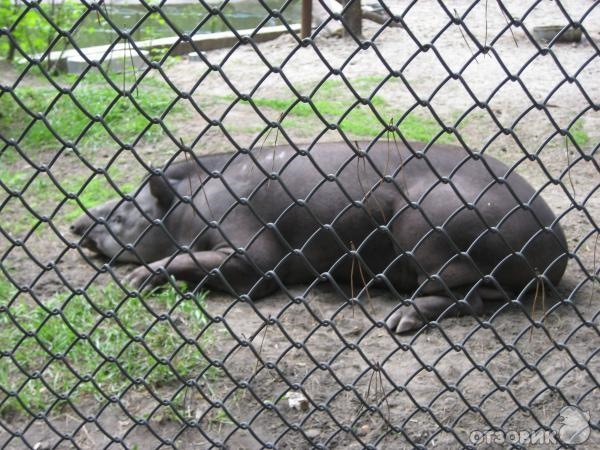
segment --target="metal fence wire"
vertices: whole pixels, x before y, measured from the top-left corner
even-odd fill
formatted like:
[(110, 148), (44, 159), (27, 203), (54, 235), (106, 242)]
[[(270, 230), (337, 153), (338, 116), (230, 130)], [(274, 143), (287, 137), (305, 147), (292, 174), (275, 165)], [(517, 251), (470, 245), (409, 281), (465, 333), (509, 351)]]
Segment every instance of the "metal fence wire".
[(488, 447), (598, 448), (600, 444), (599, 336), (600, 104), (600, 1), (556, 1), (325, 1), (64, 1), (0, 1), (0, 304), (0, 447), (4, 449), (127, 448), (465, 448)]

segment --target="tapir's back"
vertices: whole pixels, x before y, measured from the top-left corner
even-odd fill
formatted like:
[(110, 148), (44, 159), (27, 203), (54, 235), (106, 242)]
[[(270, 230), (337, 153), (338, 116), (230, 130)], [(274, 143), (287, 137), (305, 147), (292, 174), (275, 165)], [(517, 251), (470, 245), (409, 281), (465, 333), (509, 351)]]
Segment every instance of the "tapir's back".
[[(412, 143), (410, 148), (396, 143), (380, 142), (372, 146), (358, 142), (352, 150), (346, 143), (316, 144), (304, 154), (284, 146), (253, 151), (260, 168), (249, 155), (237, 155), (222, 173), (224, 186), (206, 190), (208, 194), (226, 200), (210, 202), (223, 205), (223, 211), (230, 211), (222, 221), (223, 232), (233, 235), (236, 245), (245, 246), (268, 222), (275, 225), (274, 238), (286, 240), (275, 253), (285, 254), (291, 248), (303, 248), (304, 257), (320, 270), (326, 270), (347, 248), (358, 247), (368, 238), (368, 244), (361, 247), (366, 259), (372, 260), (376, 270), (383, 268), (400, 251), (410, 251), (424, 261), (423, 268), (434, 274), (458, 251), (468, 252), (475, 266), (468, 269), (473, 272), (494, 273), (506, 285), (520, 287), (537, 271), (542, 273), (551, 265), (547, 275), (557, 282), (566, 267), (566, 241), (552, 211), (524, 179), (493, 158), (470, 154), (460, 147), (437, 145), (427, 148), (423, 143)], [(388, 226), (394, 233), (393, 239), (372, 231), (380, 225)], [(248, 206), (234, 206), (239, 198), (248, 199)], [(379, 249), (370, 256), (369, 247)]]

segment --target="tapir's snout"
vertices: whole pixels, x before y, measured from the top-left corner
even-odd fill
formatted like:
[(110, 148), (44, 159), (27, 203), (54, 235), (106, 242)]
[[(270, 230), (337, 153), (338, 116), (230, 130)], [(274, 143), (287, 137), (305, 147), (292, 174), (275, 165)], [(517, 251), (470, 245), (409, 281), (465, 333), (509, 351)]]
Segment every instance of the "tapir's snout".
[(87, 229), (90, 228), (93, 222), (87, 215), (83, 215), (77, 219), (70, 227), (71, 232), (78, 236), (82, 236)]
[(70, 231), (77, 236), (83, 236), (87, 232), (89, 233), (80, 241), (80, 245), (93, 251), (98, 252), (98, 247), (96, 242), (90, 235), (89, 231), (95, 222), (91, 218), (84, 214), (77, 219), (70, 227)]

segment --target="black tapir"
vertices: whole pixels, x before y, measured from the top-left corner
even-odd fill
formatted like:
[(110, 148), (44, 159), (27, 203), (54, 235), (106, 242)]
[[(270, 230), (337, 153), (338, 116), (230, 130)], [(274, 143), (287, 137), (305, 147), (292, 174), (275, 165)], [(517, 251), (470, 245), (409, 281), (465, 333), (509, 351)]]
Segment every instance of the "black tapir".
[(316, 144), (307, 150), (283, 146), (194, 158), (149, 176), (132, 196), (108, 202), (87, 212), (73, 224), (72, 231), (81, 237), (81, 245), (115, 260), (143, 263), (126, 278), (136, 288), (150, 288), (166, 282), (170, 276), (257, 300), (284, 285), (328, 279), (348, 283), (352, 272), (359, 287), (370, 280), (397, 293), (411, 293), (413, 301), (397, 308), (386, 320), (389, 327), (399, 333), (418, 328), (427, 320), (437, 319), (441, 314), (481, 314), (483, 307), (482, 300), (508, 298), (542, 282), (557, 284), (564, 273), (568, 257), (566, 239), (551, 209), (525, 180), (496, 159), (447, 145), (342, 142)]

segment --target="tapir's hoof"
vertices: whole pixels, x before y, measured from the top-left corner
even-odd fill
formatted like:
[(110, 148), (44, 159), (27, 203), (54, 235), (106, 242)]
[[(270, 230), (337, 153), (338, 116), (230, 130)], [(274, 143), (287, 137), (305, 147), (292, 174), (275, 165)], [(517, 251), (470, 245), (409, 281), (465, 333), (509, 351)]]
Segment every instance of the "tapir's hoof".
[(403, 306), (398, 309), (386, 320), (386, 324), (390, 330), (398, 334), (401, 334), (418, 329), (423, 326), (424, 322), (418, 315), (414, 308), (409, 306)]
[(123, 280), (125, 284), (129, 285), (143, 293), (148, 292), (166, 282), (166, 275), (158, 267), (154, 267), (151, 264), (150, 270), (145, 266), (141, 266), (129, 273)]

